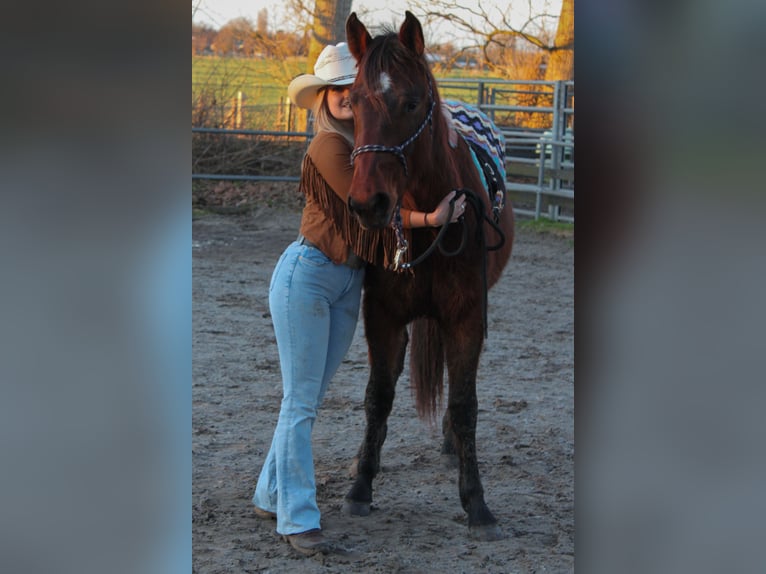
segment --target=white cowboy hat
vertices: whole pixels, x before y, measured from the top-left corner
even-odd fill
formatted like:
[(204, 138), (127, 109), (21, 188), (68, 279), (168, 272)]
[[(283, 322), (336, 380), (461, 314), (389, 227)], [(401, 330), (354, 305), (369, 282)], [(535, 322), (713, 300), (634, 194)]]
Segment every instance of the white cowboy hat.
[(314, 66), (314, 75), (306, 74), (298, 76), (292, 80), (288, 87), (288, 95), (291, 101), (302, 108), (310, 109), (313, 104), (320, 89), (329, 85), (339, 86), (352, 84), (356, 76), (356, 61), (350, 52), (346, 43), (342, 42), (335, 45), (328, 45), (320, 53)]

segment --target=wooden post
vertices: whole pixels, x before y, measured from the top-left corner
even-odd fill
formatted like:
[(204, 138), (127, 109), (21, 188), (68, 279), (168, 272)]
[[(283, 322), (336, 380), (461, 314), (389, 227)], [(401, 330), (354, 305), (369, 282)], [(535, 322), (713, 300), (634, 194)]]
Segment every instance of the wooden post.
[(242, 91), (238, 91), (236, 100), (235, 105), (235, 129), (242, 129), (242, 106), (243, 96)]

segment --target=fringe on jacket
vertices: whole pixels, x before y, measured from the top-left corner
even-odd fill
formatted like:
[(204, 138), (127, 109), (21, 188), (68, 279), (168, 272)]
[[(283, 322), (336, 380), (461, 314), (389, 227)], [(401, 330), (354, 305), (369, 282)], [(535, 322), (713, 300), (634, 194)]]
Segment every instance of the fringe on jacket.
[[(383, 229), (371, 230), (363, 229), (356, 218), (350, 212), (347, 205), (343, 201), (330, 187), (318, 171), (310, 157), (306, 155), (304, 159), (300, 189), (303, 194), (314, 199), (331, 222), (334, 228), (357, 255), (369, 263), (389, 269), (392, 268), (397, 247), (397, 238), (394, 228), (390, 226)], [(411, 246), (411, 235), (409, 229), (403, 229), (405, 239)], [(400, 264), (410, 261), (410, 250), (408, 250), (401, 259)]]

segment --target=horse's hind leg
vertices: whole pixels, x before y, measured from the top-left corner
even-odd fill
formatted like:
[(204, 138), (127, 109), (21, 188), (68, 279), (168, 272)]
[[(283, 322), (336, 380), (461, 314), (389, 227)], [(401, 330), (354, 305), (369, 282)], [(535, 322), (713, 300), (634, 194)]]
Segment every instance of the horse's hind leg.
[(366, 426), (364, 438), (358, 452), (355, 481), (345, 498), (343, 508), (346, 513), (359, 516), (369, 516), (372, 499), (372, 483), (380, 468), (380, 453), (387, 434), (387, 420), (392, 408), (395, 392), (395, 384), (403, 369), (408, 336), (404, 327), (397, 330), (392, 328), (384, 334), (381, 329), (382, 325), (379, 321), (374, 328), (368, 327), (366, 332), (370, 354), (370, 377), (366, 388), (365, 401)]
[(459, 467), (459, 459), (455, 444), (455, 439), (452, 430), (452, 425), (450, 419), (450, 409), (445, 409), (442, 421), (442, 432), (443, 440), (440, 454), (442, 462), (446, 468), (455, 469)]
[(477, 333), (476, 337), (468, 337), (457, 340), (451, 336), (447, 342), (447, 360), (449, 376), (449, 391), (448, 406), (449, 416), (446, 420), (451, 427), (451, 433), (446, 433), (452, 438), (459, 460), (459, 490), (461, 505), (468, 515), (469, 535), (473, 538), (481, 540), (496, 540), (504, 537), (495, 518), (485, 503), (483, 488), (479, 474), (475, 440), (478, 406), (476, 392), (476, 376), (479, 354), (481, 350), (481, 335)]

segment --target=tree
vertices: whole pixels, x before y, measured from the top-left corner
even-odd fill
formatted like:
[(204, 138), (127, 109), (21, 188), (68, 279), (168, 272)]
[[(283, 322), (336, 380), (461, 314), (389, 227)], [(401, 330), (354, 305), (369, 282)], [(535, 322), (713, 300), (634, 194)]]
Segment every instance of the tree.
[(198, 55), (209, 53), (214, 42), (217, 34), (215, 29), (206, 24), (197, 24), (193, 23), (192, 28), (192, 53)]
[[(483, 64), (501, 77), (522, 80), (573, 80), (574, 48), (574, 31), (573, 0), (563, 0), (559, 15), (532, 12), (532, 2), (528, 3), (528, 15), (523, 24), (512, 18), (518, 13), (518, 0), (490, 6), (487, 0), (479, 0), (469, 7), (458, 5), (457, 0), (409, 0), (423, 14), (426, 23), (448, 23), (452, 28), (467, 34), (467, 39), (455, 58), (464, 59), (475, 50), (479, 50), (483, 56)], [(549, 85), (542, 85), (513, 96), (516, 104), (531, 107), (552, 107), (555, 90)], [(552, 115), (533, 111), (513, 114), (514, 125), (540, 129), (550, 129), (552, 125)], [(558, 21), (555, 36), (551, 31), (552, 23)]]
[(563, 0), (558, 24), (557, 31), (546, 70), (545, 79), (549, 81), (558, 80), (570, 80), (574, 79), (574, 13), (573, 4), (574, 0)]
[[(306, 73), (313, 73), (314, 65), (322, 49), (329, 44), (336, 44), (345, 40), (345, 22), (351, 11), (351, 0), (315, 0), (311, 6), (312, 0), (288, 0), (289, 11), (293, 16), (293, 28), (297, 31), (302, 31), (308, 42), (308, 56), (306, 62)], [(307, 128), (308, 116), (305, 111), (301, 110), (296, 113), (296, 129), (302, 130)]]
[(351, 5), (351, 0), (316, 0), (313, 15), (312, 33), (310, 38), (308, 64), (308, 73), (313, 73), (313, 66), (323, 48), (329, 44), (335, 44), (345, 40), (345, 22), (350, 13)]
[(268, 11), (265, 7), (258, 12), (257, 17), (257, 21), (256, 28), (257, 32), (260, 36), (264, 37), (268, 35)]
[[(411, 11), (418, 11), (423, 14), (424, 25), (446, 23), (453, 29), (466, 34), (459, 57), (477, 50), (482, 53), (484, 64), (502, 76), (523, 79), (542, 79), (540, 68), (532, 68), (530, 55), (537, 51), (549, 60), (555, 52), (557, 61), (562, 63), (557, 74), (573, 74), (564, 67), (569, 56), (573, 65), (573, 41), (574, 35), (573, 0), (563, 0), (560, 16), (543, 12), (533, 13), (530, 2), (526, 21), (521, 24), (514, 24), (513, 2), (495, 4), (490, 7), (489, 2), (479, 0), (469, 7), (459, 5), (453, 0), (411, 0)], [(518, 76), (520, 58), (527, 62), (527, 77)], [(558, 17), (559, 23), (555, 42), (549, 28)], [(519, 57), (511, 58), (512, 53), (519, 53)]]
[(248, 18), (240, 17), (231, 20), (224, 25), (219, 31), (215, 41), (216, 47), (216, 52), (220, 54), (243, 55), (252, 55), (255, 36), (253, 25)]

